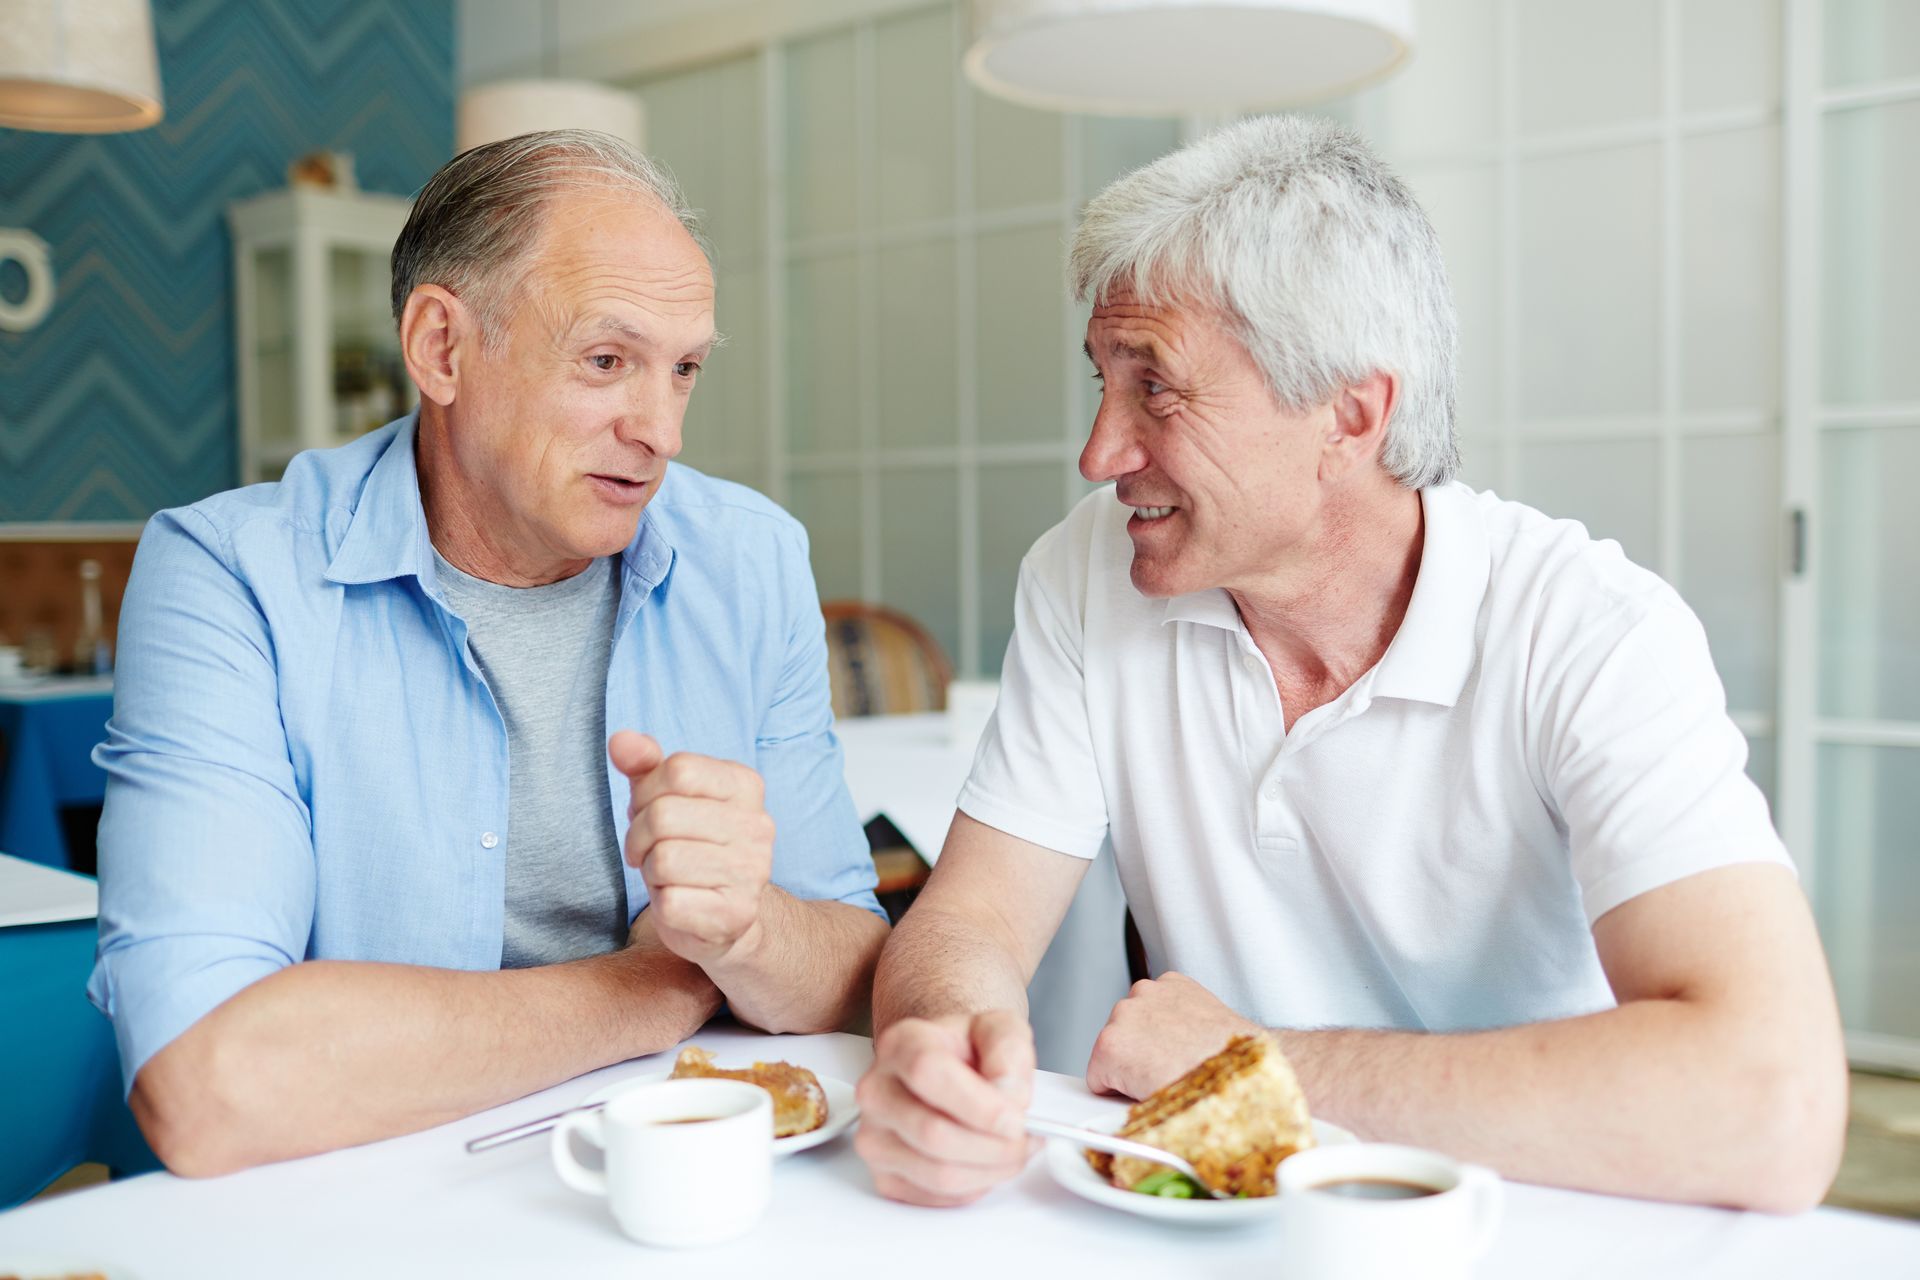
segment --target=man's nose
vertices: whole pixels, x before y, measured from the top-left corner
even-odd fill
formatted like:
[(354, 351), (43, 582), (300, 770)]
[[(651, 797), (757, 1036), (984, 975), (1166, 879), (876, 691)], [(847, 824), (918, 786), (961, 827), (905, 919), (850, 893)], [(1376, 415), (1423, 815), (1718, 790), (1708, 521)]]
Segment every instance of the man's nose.
[(1104, 393), (1079, 461), (1080, 473), (1091, 483), (1105, 483), (1138, 470), (1145, 465), (1145, 456), (1134, 427), (1125, 409), (1116, 405), (1110, 396)]
[(661, 376), (647, 376), (633, 379), (632, 390), (619, 425), (619, 433), (623, 439), (642, 444), (659, 457), (670, 460), (681, 451), (683, 444), (683, 420), (686, 402), (678, 393), (672, 381), (674, 376), (670, 368)]

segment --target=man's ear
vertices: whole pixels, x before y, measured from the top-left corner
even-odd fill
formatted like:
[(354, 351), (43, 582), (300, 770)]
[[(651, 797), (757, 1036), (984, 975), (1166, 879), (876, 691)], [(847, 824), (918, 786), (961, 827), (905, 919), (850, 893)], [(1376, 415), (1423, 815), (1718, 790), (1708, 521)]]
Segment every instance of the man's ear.
[(461, 364), (474, 349), (479, 339), (476, 318), (460, 299), (441, 286), (424, 283), (414, 288), (404, 307), (400, 327), (401, 350), (408, 370), (422, 397), (444, 407), (454, 402)]
[(1383, 371), (1376, 371), (1360, 381), (1350, 384), (1335, 394), (1330, 406), (1332, 412), (1323, 447), (1321, 474), (1330, 478), (1350, 473), (1361, 467), (1377, 465), (1384, 446), (1387, 427), (1398, 401), (1398, 381), (1396, 375)]

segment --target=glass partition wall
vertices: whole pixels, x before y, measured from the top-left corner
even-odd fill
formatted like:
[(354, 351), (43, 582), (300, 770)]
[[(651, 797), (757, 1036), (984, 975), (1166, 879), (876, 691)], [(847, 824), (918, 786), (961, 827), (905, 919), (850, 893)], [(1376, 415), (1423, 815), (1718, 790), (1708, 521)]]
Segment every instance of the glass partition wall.
[[(1367, 133), (1417, 189), (1444, 242), (1461, 318), (1460, 420), (1468, 481), (1586, 524), (1674, 582), (1703, 620), (1759, 782), (1815, 899), (1857, 1060), (1920, 1070), (1920, 505), (1906, 496), (1920, 467), (1920, 239), (1909, 232), (1920, 191), (1920, 3), (1876, 0), (1422, 0), (1417, 58), (1385, 87), (1327, 108)], [(651, 149), (673, 167), (714, 232), (726, 345), (711, 362), (689, 418), (685, 460), (769, 492), (808, 524), (822, 594), (883, 600), (924, 620), (968, 674), (997, 672), (1010, 627), (1019, 557), (1085, 490), (1074, 465), (1096, 402), (1079, 350), (1085, 314), (1064, 299), (1063, 249), (1081, 203), (1113, 177), (1164, 152), (1204, 122), (1097, 120), (1020, 110), (973, 92), (958, 70), (963, 6), (939, 3), (773, 43), (752, 55), (644, 81)]]

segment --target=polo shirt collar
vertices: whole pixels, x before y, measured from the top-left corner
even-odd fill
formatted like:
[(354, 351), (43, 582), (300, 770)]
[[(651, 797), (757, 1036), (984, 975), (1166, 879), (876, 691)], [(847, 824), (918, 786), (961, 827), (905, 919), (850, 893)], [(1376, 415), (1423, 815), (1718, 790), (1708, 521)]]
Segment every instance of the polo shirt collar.
[[(1478, 620), (1490, 573), (1490, 551), (1485, 527), (1467, 487), (1456, 483), (1420, 490), (1425, 522), (1421, 564), (1406, 615), (1373, 674), (1372, 695), (1454, 706), (1474, 667), (1478, 651)], [(1170, 597), (1163, 605), (1163, 622), (1187, 621), (1244, 633), (1244, 623), (1228, 592), (1217, 588)]]
[[(327, 580), (343, 584), (365, 584), (412, 575), (426, 585), (434, 582), (433, 550), (424, 513), (414, 449), (418, 420), (418, 410), (403, 420), (369, 473), (345, 534), (326, 571)], [(665, 482), (642, 517), (633, 539), (622, 553), (623, 577), (633, 579), (650, 591), (663, 581), (674, 559), (674, 549), (653, 520), (654, 509), (666, 487)]]
[(1490, 546), (1482, 517), (1474, 504), (1472, 491), (1462, 484), (1453, 483), (1421, 489), (1425, 521), (1421, 564), (1407, 611), (1388, 649), (1376, 666), (1373, 695), (1455, 706), (1477, 662), (1479, 617), (1490, 575)]

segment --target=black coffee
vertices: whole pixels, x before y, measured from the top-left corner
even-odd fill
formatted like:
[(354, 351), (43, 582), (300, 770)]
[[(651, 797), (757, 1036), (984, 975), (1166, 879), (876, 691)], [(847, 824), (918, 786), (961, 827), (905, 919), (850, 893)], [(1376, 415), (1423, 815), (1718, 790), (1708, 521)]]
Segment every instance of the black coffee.
[(1429, 1186), (1390, 1179), (1358, 1178), (1323, 1183), (1312, 1187), (1314, 1191), (1350, 1198), (1388, 1200), (1420, 1198), (1439, 1194), (1441, 1190)]

